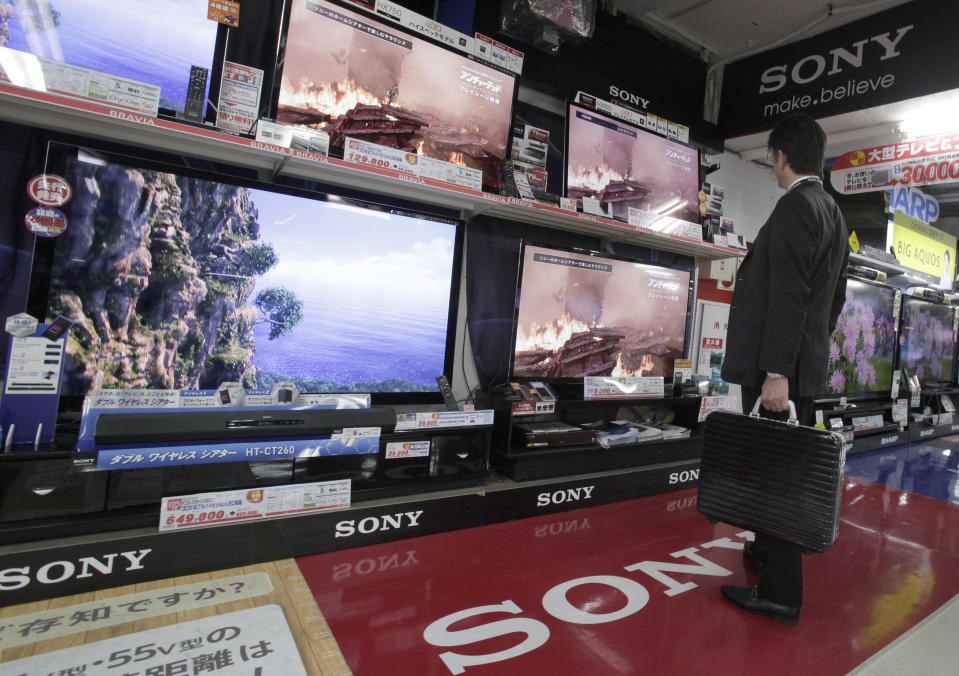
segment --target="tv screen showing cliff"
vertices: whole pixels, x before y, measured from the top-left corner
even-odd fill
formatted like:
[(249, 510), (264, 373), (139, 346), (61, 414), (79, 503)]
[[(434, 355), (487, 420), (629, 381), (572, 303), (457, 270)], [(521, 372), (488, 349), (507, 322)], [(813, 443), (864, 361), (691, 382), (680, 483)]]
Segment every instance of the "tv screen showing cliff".
[(159, 86), (161, 90), (161, 108), (182, 111), (186, 102), (191, 66), (212, 68), (218, 23), (207, 18), (208, 0), (19, 0), (12, 2), (0, 0), (0, 45), (64, 63)]
[(456, 223), (368, 208), (331, 196), (323, 200), (109, 163), (71, 160), (66, 171), (75, 193), (66, 207), (70, 227), (55, 241), (47, 314), (49, 318), (62, 314), (76, 323), (69, 332), (65, 395), (84, 395), (96, 388), (206, 389), (237, 380), (248, 387), (270, 387), (278, 381), (292, 381), (304, 392), (374, 392), (407, 393), (439, 391), (435, 379), (444, 372), (455, 276)]
[(675, 358), (683, 358), (690, 292), (690, 272), (597, 255), (526, 245), (523, 252), (520, 292), (516, 320), (512, 374), (520, 377), (655, 376), (672, 377)]
[(831, 394), (851, 395), (859, 393), (890, 392), (895, 359), (896, 341), (895, 289), (851, 279), (847, 281), (845, 304), (830, 342), (826, 387), (824, 391)]
[(627, 219), (628, 206), (695, 223), (700, 223), (698, 195), (699, 189), (699, 159), (697, 150), (645, 130), (634, 127), (597, 112), (571, 104), (568, 109), (567, 196), (574, 199), (591, 197), (612, 203), (614, 217)]
[(361, 15), (320, 0), (293, 0), (289, 24), (276, 119), (280, 122), (310, 125), (330, 132), (332, 146), (340, 148), (347, 136), (483, 170), (483, 184), (496, 189), (502, 185), (515, 78), (488, 66)]
[(918, 377), (921, 383), (946, 383), (952, 379), (952, 367), (955, 353), (954, 322), (956, 308), (950, 305), (938, 304), (907, 296), (903, 298), (902, 319), (902, 336), (900, 350), (899, 367)]

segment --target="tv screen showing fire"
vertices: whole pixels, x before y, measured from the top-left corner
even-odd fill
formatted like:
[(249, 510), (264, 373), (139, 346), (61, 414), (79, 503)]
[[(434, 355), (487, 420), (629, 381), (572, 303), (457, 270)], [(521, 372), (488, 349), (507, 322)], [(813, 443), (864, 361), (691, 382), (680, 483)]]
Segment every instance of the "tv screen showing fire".
[(515, 81), (514, 77), (467, 57), (366, 17), (321, 0), (294, 0), (291, 12), (276, 119), (284, 124), (305, 125), (328, 131), (333, 148), (342, 148), (345, 138), (350, 137), (482, 170), (484, 187), (499, 189), (502, 185)]
[(512, 374), (517, 377), (578, 378), (586, 376), (661, 376), (672, 379), (674, 360), (684, 356), (687, 319), (690, 300), (690, 272), (618, 258), (526, 245), (523, 254), (520, 294), (516, 316)]
[(589, 197), (612, 203), (614, 218), (627, 219), (629, 207), (695, 223), (700, 223), (698, 198), (699, 184), (699, 160), (698, 151), (683, 144), (626, 124), (600, 113), (570, 104), (568, 113), (567, 197), (574, 199)]

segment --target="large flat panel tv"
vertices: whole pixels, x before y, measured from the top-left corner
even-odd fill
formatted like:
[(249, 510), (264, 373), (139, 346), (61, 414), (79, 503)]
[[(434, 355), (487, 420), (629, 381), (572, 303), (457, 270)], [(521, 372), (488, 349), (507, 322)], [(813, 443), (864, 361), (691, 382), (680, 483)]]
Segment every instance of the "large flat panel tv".
[(511, 375), (519, 377), (554, 378), (581, 378), (585, 376), (661, 376), (672, 379), (675, 358), (682, 358), (686, 352), (686, 332), (692, 296), (690, 271), (580, 250), (565, 250), (527, 244), (523, 246), (519, 293), (515, 321)]
[(266, 184), (241, 183), (182, 170), (73, 153), (63, 159), (65, 175), (74, 187), (74, 198), (65, 206), (70, 226), (58, 239), (40, 242), (34, 269), (48, 268), (49, 288), (30, 291), (44, 318), (64, 315), (76, 324), (70, 329), (64, 394), (82, 396), (97, 388), (206, 389), (237, 380), (248, 387), (270, 387), (277, 382), (292, 381), (304, 392), (372, 392), (374, 403), (439, 402), (437, 376), (451, 373), (461, 234), (459, 221), (326, 194), (308, 193)]
[(699, 189), (699, 155), (698, 150), (575, 104), (569, 104), (567, 115), (567, 147), (566, 192), (569, 198), (591, 197), (612, 202), (614, 217), (626, 218), (631, 207), (696, 223), (700, 222), (698, 195)]
[(956, 310), (955, 306), (934, 303), (910, 296), (904, 296), (903, 300), (899, 363), (899, 368), (907, 369), (910, 374), (916, 374), (922, 384), (939, 384), (951, 382), (955, 352), (954, 318)]
[(891, 392), (897, 340), (896, 289), (884, 285), (849, 279), (847, 283), (845, 304), (830, 342), (825, 394), (851, 396), (870, 393)]
[(515, 83), (512, 76), (376, 20), (322, 0), (292, 0), (276, 117), (279, 122), (309, 125), (329, 131), (333, 147), (341, 148), (345, 137), (354, 137), (483, 170), (483, 185), (497, 190), (502, 184)]
[(0, 45), (57, 61), (155, 85), (161, 87), (161, 108), (182, 112), (186, 102), (191, 65), (212, 69), (218, 29), (218, 23), (207, 18), (209, 2), (204, 0), (18, 0), (12, 4), (0, 3), (0, 11), (7, 7), (8, 40), (4, 43), (0, 31)]

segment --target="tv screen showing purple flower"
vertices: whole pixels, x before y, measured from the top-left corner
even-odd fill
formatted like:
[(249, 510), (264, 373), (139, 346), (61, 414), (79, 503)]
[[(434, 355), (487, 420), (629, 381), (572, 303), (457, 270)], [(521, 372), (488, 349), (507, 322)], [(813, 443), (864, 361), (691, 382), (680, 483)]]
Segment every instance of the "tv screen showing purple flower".
[(847, 395), (891, 390), (895, 351), (896, 332), (894, 308), (895, 290), (888, 287), (848, 279), (845, 305), (837, 323), (836, 329), (831, 338), (827, 372), (826, 393)]
[(903, 301), (902, 340), (899, 366), (918, 376), (921, 383), (943, 383), (951, 381), (955, 348), (954, 331), (954, 322), (955, 310), (954, 306), (937, 304), (906, 296)]

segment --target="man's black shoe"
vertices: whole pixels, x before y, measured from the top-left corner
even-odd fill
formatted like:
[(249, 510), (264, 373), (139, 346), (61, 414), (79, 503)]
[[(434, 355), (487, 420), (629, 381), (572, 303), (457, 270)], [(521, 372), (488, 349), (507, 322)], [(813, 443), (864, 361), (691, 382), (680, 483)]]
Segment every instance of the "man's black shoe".
[(741, 587), (729, 585), (723, 585), (721, 590), (725, 598), (744, 610), (755, 613), (768, 615), (777, 621), (789, 625), (798, 625), (800, 608), (778, 604), (758, 596), (757, 587)]
[(743, 550), (743, 558), (752, 564), (756, 574), (761, 576), (764, 565), (764, 562), (757, 556), (755, 548), (755, 543), (751, 541), (747, 541), (744, 545)]

